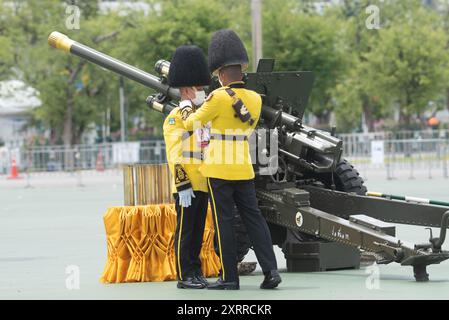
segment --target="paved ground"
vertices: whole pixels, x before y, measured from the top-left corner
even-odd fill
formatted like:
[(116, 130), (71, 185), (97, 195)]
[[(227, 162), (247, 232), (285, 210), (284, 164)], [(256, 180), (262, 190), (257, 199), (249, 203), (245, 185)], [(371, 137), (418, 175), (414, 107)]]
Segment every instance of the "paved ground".
[[(449, 299), (449, 261), (430, 267), (431, 283), (414, 283), (411, 268), (393, 264), (379, 267), (380, 283), (371, 281), (378, 270), (371, 268), (319, 273), (286, 273), (283, 254), (277, 249), (278, 262), (283, 272), (283, 283), (278, 290), (268, 292), (257, 289), (262, 277), (259, 273), (241, 278), (241, 290), (237, 292), (225, 292), (177, 290), (174, 282), (102, 285), (99, 280), (106, 258), (106, 247), (102, 216), (108, 206), (122, 204), (121, 174), (115, 172), (107, 172), (100, 174), (85, 173), (82, 177), (68, 174), (31, 176), (30, 180), (9, 181), (0, 175), (0, 299), (289, 299)], [(394, 180), (385, 180), (385, 175), (376, 171), (367, 172), (369, 190), (426, 197), (449, 201), (449, 180), (439, 177), (429, 180), (425, 172), (413, 180), (407, 179), (407, 173)], [(428, 240), (428, 232), (422, 228), (399, 226), (398, 237), (414, 242), (422, 242)], [(66, 286), (67, 273), (73, 265), (80, 268), (80, 290), (68, 290)], [(254, 256), (250, 255), (247, 260), (254, 261)], [(33, 187), (26, 189), (27, 183)]]

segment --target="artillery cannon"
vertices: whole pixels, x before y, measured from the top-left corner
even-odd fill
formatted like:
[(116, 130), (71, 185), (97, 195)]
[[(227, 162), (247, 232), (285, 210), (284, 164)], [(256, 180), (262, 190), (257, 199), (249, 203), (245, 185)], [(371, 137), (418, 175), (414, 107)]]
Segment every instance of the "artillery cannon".
[[(449, 259), (449, 252), (442, 249), (449, 223), (449, 203), (440, 202), (434, 205), (416, 198), (401, 198), (368, 192), (356, 170), (342, 156), (342, 141), (332, 134), (303, 125), (302, 119), (313, 84), (313, 73), (304, 71), (284, 72), (274, 72), (274, 59), (260, 59), (256, 73), (245, 73), (245, 87), (254, 90), (262, 96), (263, 106), (259, 128), (276, 130), (279, 147), (278, 152), (274, 152), (269, 144), (264, 151), (270, 159), (277, 158), (279, 165), (276, 171), (269, 174), (260, 174), (264, 166), (256, 165), (256, 185), (260, 208), (269, 225), (274, 244), (281, 246), (286, 256), (288, 269), (292, 271), (313, 271), (358, 266), (360, 259), (359, 250), (372, 253), (378, 262), (385, 264), (395, 262), (413, 267), (415, 279), (419, 281), (428, 281), (427, 266)], [(167, 61), (160, 60), (154, 65), (159, 77), (148, 73), (70, 39), (66, 36), (54, 31), (47, 40), (51, 46), (82, 58), (154, 90), (156, 94), (149, 96), (146, 101), (151, 109), (167, 114), (176, 106), (180, 96), (178, 90), (167, 86), (166, 79), (170, 65)], [(396, 238), (394, 226), (388, 223), (397, 223), (440, 228), (440, 235), (422, 244), (410, 244)], [(250, 245), (246, 241), (240, 249), (241, 257), (248, 251)], [(207, 90), (213, 91), (218, 85), (216, 80)]]

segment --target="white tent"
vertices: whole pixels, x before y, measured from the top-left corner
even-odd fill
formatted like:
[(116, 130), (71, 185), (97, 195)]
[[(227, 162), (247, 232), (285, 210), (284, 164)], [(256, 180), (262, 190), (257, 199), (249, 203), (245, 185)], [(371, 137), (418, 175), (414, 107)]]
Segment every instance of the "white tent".
[(36, 107), (40, 106), (42, 101), (38, 98), (39, 94), (35, 89), (27, 85), (23, 82), (18, 80), (9, 80), (7, 81), (0, 81), (0, 117), (5, 115), (10, 116), (15, 115), (19, 115), (27, 112)]
[(28, 112), (41, 105), (38, 92), (33, 88), (18, 80), (0, 81), (0, 139), (8, 146), (20, 146), (25, 138), (25, 133), (20, 130), (26, 122), (28, 117)]

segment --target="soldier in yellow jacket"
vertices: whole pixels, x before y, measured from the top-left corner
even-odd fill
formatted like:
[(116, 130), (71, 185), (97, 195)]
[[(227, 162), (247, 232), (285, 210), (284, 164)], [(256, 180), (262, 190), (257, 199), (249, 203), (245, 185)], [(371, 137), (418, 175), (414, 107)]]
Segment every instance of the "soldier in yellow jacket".
[(209, 48), (209, 69), (217, 75), (222, 87), (212, 92), (207, 98), (204, 104), (195, 112), (189, 112), (188, 108), (184, 109), (184, 113), (190, 113), (184, 124), (187, 131), (211, 122), (211, 140), (207, 150), (204, 163), (200, 166), (200, 171), (207, 179), (212, 210), (214, 215), (219, 253), (222, 267), (220, 279), (215, 283), (208, 286), (209, 289), (225, 289), (234, 290), (239, 289), (239, 281), (237, 269), (237, 256), (232, 222), (234, 206), (238, 209), (251, 241), (257, 258), (265, 276), (264, 280), (261, 285), (261, 289), (273, 289), (282, 281), (277, 271), (277, 265), (270, 234), (267, 224), (258, 207), (255, 190), (254, 177), (254, 172), (250, 156), (248, 138), (253, 132), (260, 116), (262, 103), (260, 95), (255, 92), (244, 88), (242, 68), (248, 65), (248, 57), (243, 44), (237, 35), (231, 30), (220, 30), (213, 35)]
[(176, 201), (177, 221), (175, 236), (175, 253), (178, 281), (177, 288), (204, 289), (208, 284), (201, 271), (200, 253), (201, 249), (208, 205), (208, 190), (206, 180), (199, 170), (203, 157), (203, 153), (209, 141), (209, 136), (207, 130), (204, 126), (194, 131), (186, 131), (182, 123), (186, 116), (181, 110), (194, 110), (204, 102), (205, 95), (203, 87), (210, 83), (210, 75), (205, 57), (201, 49), (195, 46), (180, 46), (175, 52), (172, 58), (168, 78), (168, 84), (172, 87), (179, 88), (181, 95), (180, 107), (175, 108), (165, 119), (163, 127), (164, 138), (166, 145), (168, 163), (173, 177), (173, 193)]

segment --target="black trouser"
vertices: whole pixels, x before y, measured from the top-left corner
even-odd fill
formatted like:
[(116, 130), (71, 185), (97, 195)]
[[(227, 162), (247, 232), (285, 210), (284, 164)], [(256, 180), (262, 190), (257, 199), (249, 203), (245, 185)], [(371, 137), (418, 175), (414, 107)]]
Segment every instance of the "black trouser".
[(201, 275), (201, 266), (200, 253), (202, 245), (206, 218), (208, 206), (208, 194), (200, 191), (194, 191), (195, 198), (192, 198), (192, 205), (186, 208), (184, 208), (179, 205), (179, 197), (177, 193), (174, 196), (176, 203), (175, 205), (177, 214), (177, 224), (175, 234), (175, 261), (178, 279), (181, 280), (197, 275)]
[(219, 254), (222, 266), (221, 275), (224, 281), (238, 281), (237, 262), (235, 239), (232, 220), (234, 215), (234, 205), (238, 209), (251, 241), (258, 261), (263, 271), (266, 272), (277, 269), (277, 264), (273, 248), (270, 232), (266, 222), (259, 209), (256, 196), (254, 180), (225, 180), (213, 178), (208, 178), (209, 193), (218, 243)]

